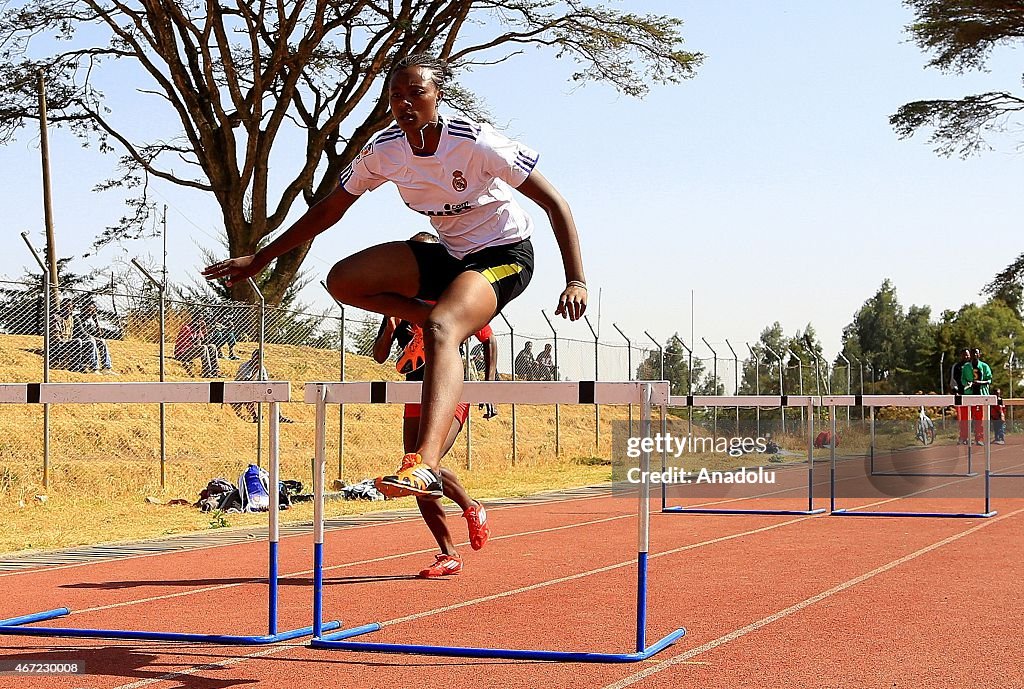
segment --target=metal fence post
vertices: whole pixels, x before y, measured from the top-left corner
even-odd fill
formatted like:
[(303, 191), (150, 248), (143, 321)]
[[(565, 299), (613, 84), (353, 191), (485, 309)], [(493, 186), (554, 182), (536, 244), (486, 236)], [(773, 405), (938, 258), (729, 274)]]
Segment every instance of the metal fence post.
[[(673, 335), (673, 339), (683, 347), (687, 351), (688, 359), (687, 384), (687, 394), (692, 396), (693, 392), (692, 384), (693, 380), (692, 371), (692, 351), (677, 335)], [(687, 405), (688, 415), (688, 438), (692, 438), (693, 418), (693, 405)]]
[[(164, 284), (154, 278), (136, 259), (132, 257), (131, 262), (158, 291), (159, 300), (159, 355), (160, 359), (159, 370), (160, 382), (165, 382), (165, 315)], [(166, 404), (161, 402), (159, 407), (160, 425), (160, 484), (162, 490), (166, 487)]]
[[(799, 383), (798, 394), (802, 396), (804, 395), (804, 390), (802, 368), (802, 359), (795, 354), (791, 349), (787, 349), (787, 351), (792, 358), (797, 360), (798, 364), (798, 377)], [(803, 434), (806, 425), (804, 408), (801, 404), (800, 409), (800, 433)]]
[[(466, 421), (464, 425), (466, 440), (466, 469), (471, 471), (472, 467), (472, 413), (467, 413)], [(464, 379), (470, 379), (470, 372), (476, 370), (471, 361), (469, 342), (468, 339), (464, 348)], [(474, 373), (473, 379), (476, 378)]]
[[(747, 347), (753, 361), (755, 369), (754, 373), (755, 375), (754, 390), (755, 396), (760, 396), (759, 381), (759, 359), (749, 343), (745, 343), (746, 348)], [(756, 429), (756, 435), (759, 439), (761, 437), (760, 428), (760, 406), (755, 407)]]
[(652, 342), (659, 352), (660, 370), (660, 380), (665, 381), (665, 363), (663, 347), (651, 336), (649, 332), (645, 330), (644, 333)]
[[(631, 341), (619, 327), (613, 322), (613, 326), (625, 340), (627, 344), (627, 365), (628, 373), (627, 380), (633, 380), (633, 373), (631, 353)], [(629, 435), (633, 437), (633, 404), (628, 404), (628, 413)]]
[[(510, 359), (512, 363), (511, 373), (513, 382), (516, 380), (515, 361), (516, 357), (514, 339), (514, 328), (504, 313), (499, 313), (510, 331)], [(515, 466), (517, 462), (517, 429), (516, 406), (513, 402), (511, 407), (512, 445), (512, 465)]]
[[(846, 394), (851, 395), (852, 393), (851, 388), (852, 382), (851, 361), (840, 351), (838, 355), (846, 364), (847, 381)], [(847, 418), (847, 428), (849, 428), (851, 424), (851, 412), (850, 405), (846, 404)]]
[[(594, 338), (594, 381), (599, 380), (599, 346), (598, 335), (591, 324), (587, 315), (584, 315), (584, 319)], [(600, 405), (594, 404), (595, 412), (595, 455), (599, 454), (600, 446)]]
[[(558, 334), (551, 321), (544, 310), (542, 308), (541, 312), (553, 334), (554, 342), (554, 377), (556, 381), (562, 379), (559, 372), (558, 355)], [(561, 456), (560, 445), (560, 404), (555, 404), (555, 439), (556, 459)]]
[[(778, 360), (779, 368), (779, 391), (780, 397), (786, 395), (784, 383), (784, 368), (783, 359), (780, 354), (776, 352), (766, 344), (762, 343), (766, 351), (772, 354)], [(786, 430), (785, 405), (780, 402), (781, 433), (785, 434)]]
[[(701, 339), (713, 355), (713, 378), (712, 382), (716, 396), (718, 393), (718, 387), (717, 364), (718, 360), (717, 353), (710, 345), (703, 336)], [(718, 408), (717, 406), (713, 408), (713, 437), (716, 444), (717, 442), (717, 414)]]
[[(339, 361), (340, 374), (339, 377), (341, 382), (346, 381), (346, 346), (345, 309), (343, 303), (337, 302), (340, 309)], [(338, 451), (338, 479), (342, 481), (344, 473), (345, 404), (339, 404), (339, 428)]]
[[(42, 272), (43, 323), (42, 331), (43, 347), (43, 383), (49, 382), (50, 353), (50, 281), (48, 269), (29, 239), (29, 232), (23, 231), (21, 235), (40, 268)], [(42, 484), (44, 488), (49, 488), (49, 403), (43, 403), (43, 469)]]
[[(346, 338), (345, 319), (345, 305), (330, 295), (340, 310), (339, 345), (339, 364), (340, 370), (339, 381), (345, 382), (345, 373), (346, 353), (345, 342)], [(344, 428), (345, 408), (345, 404), (339, 404), (338, 470), (338, 479), (341, 480), (344, 474)], [(330, 294), (330, 292), (325, 281), (321, 280), (320, 283), (326, 291)]]
[[(943, 351), (940, 356), (939, 375), (940, 386), (939, 387), (938, 394), (945, 394), (944, 376), (944, 368), (945, 352)], [(945, 431), (946, 427), (946, 414), (944, 409), (941, 414), (942, 430)], [(1012, 352), (1011, 354), (1011, 367), (1010, 371), (1011, 395), (1012, 397)]]
[[(265, 300), (263, 295), (253, 278), (248, 278), (248, 282), (256, 294), (259, 300), (259, 314), (258, 373), (257, 380), (264, 380), (265, 344)], [(257, 466), (262, 467), (262, 447), (263, 403), (257, 403)]]
[[(734, 388), (733, 395), (739, 395), (739, 368), (738, 357), (732, 346), (726, 338), (725, 342), (733, 355), (734, 361)], [(738, 404), (736, 408), (735, 427), (735, 436), (739, 438), (740, 432), (739, 428), (740, 422), (740, 408)]]
[[(864, 392), (864, 378), (863, 374), (864, 368), (864, 361), (855, 357), (854, 360), (857, 361), (859, 369), (859, 386), (860, 394), (863, 398)], [(862, 428), (865, 422), (865, 413), (864, 406), (861, 404), (861, 414)]]

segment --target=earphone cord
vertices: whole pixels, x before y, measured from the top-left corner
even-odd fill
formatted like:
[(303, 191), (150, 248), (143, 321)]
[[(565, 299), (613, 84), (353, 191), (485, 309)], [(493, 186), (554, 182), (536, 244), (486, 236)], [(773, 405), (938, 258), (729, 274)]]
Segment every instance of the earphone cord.
[(427, 127), (433, 125), (440, 126), (439, 121), (435, 121), (431, 122), (427, 122), (419, 129), (419, 133), (421, 137), (421, 147), (414, 147), (420, 150), (424, 149), (426, 145), (424, 131)]

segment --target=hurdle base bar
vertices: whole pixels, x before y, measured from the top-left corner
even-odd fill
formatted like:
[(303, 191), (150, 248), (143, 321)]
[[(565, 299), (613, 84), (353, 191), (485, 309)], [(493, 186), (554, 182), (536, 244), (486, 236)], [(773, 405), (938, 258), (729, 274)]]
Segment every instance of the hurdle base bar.
[(312, 639), (308, 645), (313, 648), (339, 649), (348, 651), (488, 659), (548, 661), (553, 662), (629, 663), (647, 660), (674, 643), (686, 634), (685, 628), (677, 629), (641, 651), (629, 653), (570, 652), (562, 651), (439, 646), (348, 641), (342, 640), (381, 629), (380, 625), (375, 623)]
[[(39, 627), (23, 626), (31, 623), (63, 617), (70, 614), (69, 608), (58, 608), (52, 610), (21, 616), (0, 621), (0, 635), (12, 635), (50, 637), (86, 638), (205, 643), (224, 645), (265, 645), (312, 636), (313, 630), (311, 626), (274, 634), (245, 636), (237, 635), (202, 634), (105, 629)], [(341, 625), (340, 621), (332, 621), (324, 624), (324, 629), (339, 629)]]
[(670, 506), (662, 509), (663, 513), (719, 514), (738, 515), (748, 514), (759, 515), (811, 515), (826, 513), (826, 508), (819, 508), (808, 510), (755, 509), (741, 509), (737, 508), (733, 509), (721, 508), (691, 508), (680, 506)]
[(829, 514), (836, 516), (887, 517), (914, 517), (937, 518), (988, 518), (996, 516), (998, 512), (993, 510), (988, 512), (980, 513), (952, 513), (930, 512), (890, 511), (859, 511), (848, 509), (838, 509), (833, 511)]
[(869, 476), (878, 477), (924, 477), (947, 478), (969, 478), (979, 476), (980, 472), (956, 473), (919, 473), (911, 472), (907, 473), (899, 472), (871, 472)]
[(990, 478), (1024, 478), (1024, 474), (1005, 473), (989, 473)]

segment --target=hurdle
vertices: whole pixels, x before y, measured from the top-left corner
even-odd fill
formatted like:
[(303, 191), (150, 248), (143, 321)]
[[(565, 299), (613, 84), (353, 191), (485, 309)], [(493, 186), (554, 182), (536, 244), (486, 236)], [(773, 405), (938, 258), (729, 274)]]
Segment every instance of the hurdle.
[[(326, 408), (328, 404), (413, 403), (420, 401), (421, 382), (337, 382), (331, 383), (306, 383), (305, 402), (316, 405), (316, 435), (314, 485), (314, 568), (313, 637), (308, 645), (314, 648), (454, 657), (567, 662), (623, 663), (646, 660), (671, 645), (687, 632), (684, 628), (677, 629), (650, 646), (646, 642), (648, 553), (649, 547), (650, 491), (648, 482), (642, 481), (639, 486), (636, 612), (636, 651), (629, 653), (581, 652), (501, 648), (488, 648), (366, 642), (345, 640), (382, 629), (381, 623), (372, 623), (328, 634), (322, 624), (323, 604), (324, 488), (326, 461)], [(651, 404), (664, 406), (668, 398), (668, 383), (610, 382), (521, 382), (474, 381), (465, 383), (461, 401), (468, 403), (563, 404), (638, 404), (641, 409), (641, 435), (651, 437)], [(642, 472), (650, 470), (650, 452), (643, 451), (640, 458)]]
[[(834, 442), (831, 448), (830, 465), (830, 515), (839, 516), (954, 518), (990, 518), (998, 513), (991, 509), (991, 441), (989, 425), (990, 405), (995, 404), (997, 399), (994, 395), (970, 396), (969, 400), (984, 407), (983, 424), (985, 455), (984, 490), (984, 507), (982, 512), (959, 512), (877, 511), (862, 511), (856, 508), (836, 508), (836, 452)], [(836, 406), (869, 406), (872, 410), (872, 421), (874, 417), (873, 408), (881, 406), (907, 407), (960, 405), (964, 398), (959, 395), (844, 395), (840, 396), (822, 396), (817, 403), (829, 408), (833, 437), (836, 431)], [(910, 472), (903, 474), (898, 472), (876, 473), (872, 461), (870, 471), (871, 476), (943, 477), (970, 478), (978, 473), (959, 474), (953, 473), (928, 473)], [(874, 432), (870, 442), (874, 445)]]
[[(825, 508), (815, 508), (814, 503), (813, 485), (814, 477), (813, 446), (814, 431), (813, 414), (813, 396), (701, 396), (688, 395), (684, 396), (670, 396), (667, 407), (757, 407), (802, 408), (807, 411), (808, 425), (807, 466), (807, 509), (757, 509), (673, 506), (668, 505), (666, 484), (662, 483), (662, 512), (668, 514), (711, 514), (734, 515), (754, 514), (763, 515), (812, 515), (825, 513)], [(662, 453), (662, 471), (667, 469), (666, 454)], [(662, 419), (667, 415), (663, 408)]]
[[(265, 402), (270, 404), (270, 480), (268, 594), (268, 632), (264, 635), (207, 634), (130, 630), (24, 626), (29, 624), (67, 616), (72, 612), (65, 607), (0, 620), (0, 634), (45, 637), (93, 638), (154, 641), (177, 641), (233, 645), (263, 645), (310, 636), (313, 630), (311, 626), (282, 632), (278, 632), (278, 581), (279, 499), (277, 487), (279, 479), (279, 403), (290, 398), (289, 382), (216, 382), (48, 383), (0, 384), (0, 404), (99, 404), (230, 403)], [(323, 625), (335, 629), (341, 626), (337, 620)]]
[[(1024, 473), (1009, 473), (997, 472), (993, 471), (988, 475), (992, 478), (1024, 478)], [(1007, 408), (1020, 407), (1024, 407), (1024, 399), (1018, 398), (1004, 398), (1003, 403)], [(1003, 419), (1004, 424), (1008, 427), (1007, 419)]]
[[(968, 478), (978, 476), (977, 472), (973, 470), (973, 453), (971, 444), (967, 446), (967, 467), (965, 472), (946, 472), (942, 473), (926, 472), (909, 473), (878, 471), (875, 468), (875, 448), (876, 428), (875, 407), (869, 405), (870, 452), (869, 459), (870, 475), (875, 476), (912, 477), (959, 477)], [(944, 395), (923, 395), (911, 396), (920, 399), (926, 397), (947, 398), (952, 397), (955, 407), (963, 406), (963, 396), (958, 394), (950, 396)], [(923, 403), (918, 406), (934, 406)], [(853, 396), (863, 400), (863, 396)]]

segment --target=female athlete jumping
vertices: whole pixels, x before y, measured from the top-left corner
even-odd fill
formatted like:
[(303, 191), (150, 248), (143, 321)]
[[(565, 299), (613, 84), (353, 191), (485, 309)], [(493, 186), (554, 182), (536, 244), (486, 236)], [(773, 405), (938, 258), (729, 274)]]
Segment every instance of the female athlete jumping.
[(372, 141), (342, 173), (338, 187), (271, 243), (253, 255), (216, 262), (202, 272), (209, 279), (225, 278), (231, 284), (256, 275), (278, 256), (310, 240), (338, 222), (360, 195), (390, 181), (396, 185), (407, 207), (428, 217), (442, 240), (440, 245), (400, 241), (373, 246), (338, 262), (329, 273), (327, 287), (339, 302), (421, 325), (402, 358), (410, 361), (425, 358), (428, 363), (423, 382), (421, 420), (415, 452), (404, 460), (397, 474), (382, 478), (400, 494), (441, 496), (440, 457), (462, 389), (463, 371), (458, 345), (490, 321), (528, 285), (533, 271), (532, 220), (515, 199), (513, 188), (538, 204), (547, 215), (560, 248), (566, 281), (555, 312), (574, 321), (583, 316), (588, 295), (577, 234), (568, 203), (536, 169), (537, 152), (500, 134), (491, 127), (466, 118), (443, 116), (437, 111), (450, 73), (445, 62), (426, 55), (411, 55), (396, 63), (389, 78), (390, 106), (395, 122)]

